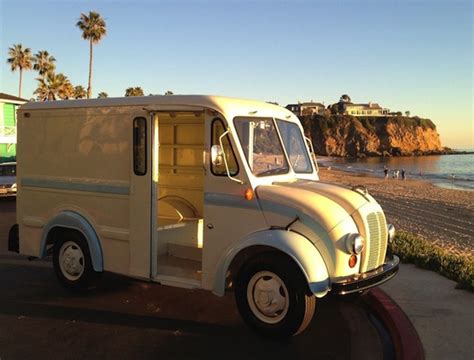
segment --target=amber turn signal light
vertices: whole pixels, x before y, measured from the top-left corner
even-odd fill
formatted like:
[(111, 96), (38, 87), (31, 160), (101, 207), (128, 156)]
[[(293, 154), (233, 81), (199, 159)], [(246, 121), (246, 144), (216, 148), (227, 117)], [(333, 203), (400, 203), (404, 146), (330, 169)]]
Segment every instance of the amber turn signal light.
[(350, 268), (354, 268), (357, 263), (357, 256), (355, 255), (351, 255), (349, 259), (349, 264)]
[(247, 188), (245, 192), (245, 196), (244, 194), (246, 200), (252, 200), (254, 195), (254, 193), (252, 189), (253, 188)]

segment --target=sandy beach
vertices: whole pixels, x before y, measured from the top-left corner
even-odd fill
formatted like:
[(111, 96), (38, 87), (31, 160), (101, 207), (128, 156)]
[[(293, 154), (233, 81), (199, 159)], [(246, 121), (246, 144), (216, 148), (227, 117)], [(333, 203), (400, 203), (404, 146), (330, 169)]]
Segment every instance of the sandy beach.
[(397, 230), (402, 230), (417, 234), (434, 243), (456, 254), (474, 256), (474, 192), (470, 191), (454, 190), (436, 187), (427, 181), (410, 179), (404, 180), (376, 178), (362, 174), (349, 173), (344, 171), (322, 168), (319, 173), (321, 181), (339, 184), (347, 186), (362, 185), (366, 187), (371, 195), (379, 201), (385, 211), (388, 222), (394, 224)]

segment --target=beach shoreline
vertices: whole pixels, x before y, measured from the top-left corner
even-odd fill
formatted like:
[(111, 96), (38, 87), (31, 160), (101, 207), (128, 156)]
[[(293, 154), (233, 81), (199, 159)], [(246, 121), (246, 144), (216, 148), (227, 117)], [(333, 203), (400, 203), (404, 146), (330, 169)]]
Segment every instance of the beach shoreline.
[(362, 173), (381, 178), (384, 178), (384, 169), (388, 169), (388, 178), (401, 177), (403, 171), (407, 179), (426, 180), (438, 187), (463, 191), (474, 191), (474, 156), (470, 154), (468, 155), (438, 156), (402, 157), (380, 158), (353, 159), (321, 156), (318, 157), (318, 161), (322, 166), (329, 167), (352, 173)]
[(379, 177), (364, 173), (357, 173), (329, 167), (320, 167), (319, 175), (321, 181), (351, 187), (357, 185), (365, 186), (369, 192), (380, 204), (384, 210), (388, 222), (394, 224), (397, 230), (406, 231), (417, 235), (445, 249), (454, 254), (464, 256), (474, 256), (474, 250), (474, 195), (473, 191), (458, 189), (448, 189), (434, 185), (431, 181), (424, 179), (415, 179), (409, 178), (405, 180)]

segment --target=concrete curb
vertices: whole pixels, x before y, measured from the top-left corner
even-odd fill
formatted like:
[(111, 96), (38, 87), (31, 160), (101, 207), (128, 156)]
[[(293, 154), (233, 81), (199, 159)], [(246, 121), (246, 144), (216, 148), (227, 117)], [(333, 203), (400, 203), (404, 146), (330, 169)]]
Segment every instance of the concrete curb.
[(395, 359), (400, 360), (424, 360), (425, 356), (423, 347), (421, 341), (417, 332), (413, 325), (407, 316), (394, 300), (382, 290), (379, 288), (374, 288), (363, 294), (363, 299), (373, 312), (382, 322), (385, 326), (392, 340), (395, 350)]

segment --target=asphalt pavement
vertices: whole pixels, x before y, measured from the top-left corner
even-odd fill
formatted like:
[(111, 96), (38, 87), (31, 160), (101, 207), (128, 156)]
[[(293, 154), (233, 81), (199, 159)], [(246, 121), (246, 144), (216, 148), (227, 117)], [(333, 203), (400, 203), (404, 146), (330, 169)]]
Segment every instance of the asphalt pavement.
[(39, 260), (29, 261), (23, 256), (6, 252), (8, 230), (15, 221), (15, 200), (0, 199), (0, 329), (0, 359), (113, 359), (215, 359), (263, 358), (268, 359), (390, 359), (393, 355), (393, 349), (384, 327), (374, 316), (363, 302), (355, 302), (329, 296), (317, 303), (316, 316), (306, 332), (287, 341), (273, 341), (260, 337), (246, 327), (238, 315), (232, 292), (221, 298), (202, 290), (185, 290), (134, 280), (121, 276), (105, 273), (96, 288), (82, 295), (69, 293), (60, 286), (54, 275), (51, 262)]

